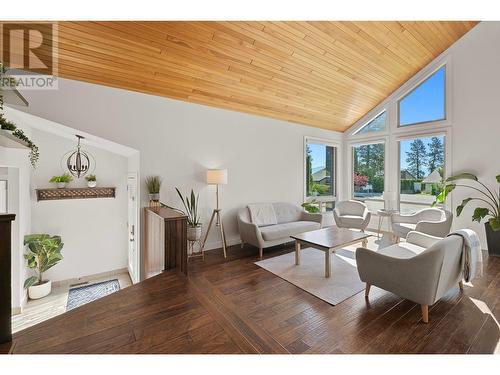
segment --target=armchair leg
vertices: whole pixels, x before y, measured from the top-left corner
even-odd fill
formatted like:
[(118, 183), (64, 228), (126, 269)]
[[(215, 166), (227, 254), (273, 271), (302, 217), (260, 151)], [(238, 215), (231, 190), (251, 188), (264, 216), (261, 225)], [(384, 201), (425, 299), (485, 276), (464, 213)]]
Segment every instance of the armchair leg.
[(369, 297), (369, 293), (371, 285), (367, 283), (366, 282), (365, 293), (365, 298), (368, 298)]
[(463, 281), (459, 281), (459, 288), (462, 292), (464, 290)]
[(422, 317), (422, 319), (424, 323), (428, 323), (428, 305), (421, 305)]
[(241, 241), (241, 249), (243, 249), (245, 244), (245, 242), (243, 241)]
[(259, 248), (259, 258), (262, 259), (263, 257), (263, 248)]

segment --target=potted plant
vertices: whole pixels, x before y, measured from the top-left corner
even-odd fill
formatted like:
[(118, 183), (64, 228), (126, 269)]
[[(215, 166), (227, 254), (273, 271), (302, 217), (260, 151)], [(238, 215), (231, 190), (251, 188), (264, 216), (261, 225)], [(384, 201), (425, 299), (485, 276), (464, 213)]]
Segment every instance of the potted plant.
[[(486, 207), (478, 207), (474, 209), (472, 217), (473, 221), (481, 222), (482, 219), (489, 217), (485, 225), (488, 248), (489, 255), (500, 256), (500, 186), (497, 193), (492, 190), (478, 179), (474, 174), (465, 172), (445, 179), (445, 185), (441, 193), (437, 196), (433, 206), (437, 203), (443, 203), (450, 192), (459, 187), (467, 188), (479, 193), (479, 197), (468, 197), (462, 201), (460, 205), (456, 208), (457, 218), (461, 214), (465, 206), (471, 201), (476, 200), (482, 202)], [(500, 175), (496, 175), (496, 180), (500, 185)]]
[(319, 205), (317, 200), (313, 199), (314, 200), (304, 202), (301, 206), (305, 209), (304, 210), (310, 213), (319, 213), (320, 211)]
[(48, 234), (32, 234), (24, 236), (24, 244), (28, 246), (28, 251), (24, 256), (28, 264), (28, 268), (36, 270), (37, 276), (32, 276), (25, 280), (24, 288), (28, 289), (29, 298), (34, 299), (39, 299), (51, 293), (51, 280), (43, 280), (43, 274), (62, 260), (63, 258), (61, 251), (63, 244), (60, 236), (52, 236)]
[(187, 217), (188, 226), (187, 231), (187, 239), (190, 241), (198, 241), (201, 239), (202, 231), (202, 226), (198, 213), (199, 194), (195, 195), (193, 190), (191, 190), (190, 198), (187, 196), (184, 198), (178, 188), (175, 188), (184, 206)]
[(85, 177), (85, 179), (89, 188), (93, 188), (96, 187), (97, 184), (96, 177), (94, 174), (90, 174), (90, 175)]
[(145, 181), (149, 195), (150, 206), (155, 207), (159, 206), (159, 198), (160, 198), (159, 194), (162, 181), (161, 177), (157, 176), (148, 176)]
[(58, 176), (54, 176), (48, 181), (51, 183), (55, 183), (57, 184), (57, 188), (65, 188), (69, 182), (70, 183), (73, 180), (70, 174), (69, 173), (65, 173), (62, 175)]

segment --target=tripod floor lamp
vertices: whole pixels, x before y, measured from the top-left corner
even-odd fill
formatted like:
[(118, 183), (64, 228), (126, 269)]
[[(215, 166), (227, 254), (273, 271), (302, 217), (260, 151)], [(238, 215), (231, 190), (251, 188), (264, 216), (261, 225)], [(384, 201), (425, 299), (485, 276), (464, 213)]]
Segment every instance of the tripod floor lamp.
[(207, 184), (216, 186), (216, 207), (213, 211), (208, 228), (206, 233), (202, 244), (201, 251), (203, 251), (207, 238), (212, 226), (215, 217), (215, 225), (219, 228), (223, 251), (224, 257), (225, 258), (227, 257), (226, 248), (226, 240), (225, 233), (221, 216), (221, 211), (219, 208), (219, 185), (223, 185), (227, 184), (227, 169), (214, 169), (210, 170), (207, 170)]

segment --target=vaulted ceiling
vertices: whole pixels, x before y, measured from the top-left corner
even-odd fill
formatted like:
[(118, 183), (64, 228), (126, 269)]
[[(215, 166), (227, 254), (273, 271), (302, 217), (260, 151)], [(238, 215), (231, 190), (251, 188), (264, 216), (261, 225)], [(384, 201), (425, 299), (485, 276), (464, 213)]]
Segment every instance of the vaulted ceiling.
[(210, 22), (59, 22), (58, 43), (60, 77), (88, 82), (275, 118), (332, 130), (344, 131), (473, 27), (478, 22)]

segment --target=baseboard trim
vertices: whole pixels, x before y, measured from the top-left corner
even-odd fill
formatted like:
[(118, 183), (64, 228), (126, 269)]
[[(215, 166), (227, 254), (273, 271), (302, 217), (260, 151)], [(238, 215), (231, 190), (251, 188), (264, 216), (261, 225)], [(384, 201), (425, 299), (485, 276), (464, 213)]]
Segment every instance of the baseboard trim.
[(96, 274), (89, 275), (63, 280), (51, 282), (53, 287), (69, 287), (70, 285), (88, 282), (93, 281), (93, 279), (108, 277), (117, 276), (124, 273), (128, 274), (128, 268), (122, 268), (115, 270), (109, 271)]

